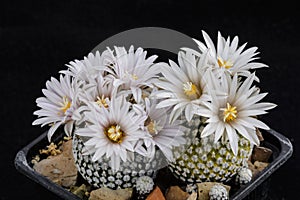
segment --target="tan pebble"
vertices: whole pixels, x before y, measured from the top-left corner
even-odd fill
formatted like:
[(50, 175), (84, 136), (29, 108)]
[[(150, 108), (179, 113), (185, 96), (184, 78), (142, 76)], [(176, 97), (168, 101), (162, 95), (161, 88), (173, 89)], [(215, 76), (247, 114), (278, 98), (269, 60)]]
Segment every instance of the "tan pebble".
[(105, 187), (95, 190), (91, 191), (90, 195), (89, 200), (124, 200), (128, 200), (131, 198), (132, 194), (132, 189), (125, 189), (113, 190)]
[(189, 196), (189, 194), (188, 193), (183, 191), (180, 187), (176, 186), (171, 186), (167, 191), (165, 197), (166, 195), (166, 200), (186, 200)]
[(72, 146), (72, 140), (68, 140), (70, 141), (67, 141), (62, 144), (62, 153), (65, 155), (63, 156), (73, 157)]
[(252, 160), (253, 162), (257, 161), (264, 162), (268, 162), (269, 159), (272, 154), (273, 153), (271, 149), (265, 147), (257, 146), (255, 147), (254, 147), (252, 155)]
[[(63, 153), (55, 156), (50, 156), (46, 159), (44, 159), (37, 163), (33, 166), (34, 170), (51, 180), (56, 183), (60, 185), (65, 187), (69, 187), (73, 185), (75, 185), (77, 178), (77, 170), (73, 156), (71, 147), (66, 147), (63, 149)], [(67, 145), (69, 146), (73, 144), (67, 143), (67, 142), (63, 145)]]
[(165, 200), (165, 198), (160, 189), (157, 185), (154, 190), (150, 193), (146, 199), (147, 200)]
[(257, 161), (255, 161), (254, 164), (255, 168), (260, 171), (264, 170), (269, 164), (269, 163)]
[(188, 198), (187, 200), (197, 200), (197, 193), (195, 192), (193, 192)]
[(259, 170), (254, 166), (252, 162), (248, 161), (248, 167), (252, 172), (252, 179), (256, 177), (259, 172)]

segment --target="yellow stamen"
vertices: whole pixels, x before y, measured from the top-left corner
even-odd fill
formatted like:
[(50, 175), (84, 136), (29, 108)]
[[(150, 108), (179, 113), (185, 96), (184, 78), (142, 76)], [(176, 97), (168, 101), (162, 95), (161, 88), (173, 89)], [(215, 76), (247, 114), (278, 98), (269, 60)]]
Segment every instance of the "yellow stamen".
[(231, 106), (229, 103), (227, 103), (227, 107), (223, 109), (221, 109), (223, 112), (223, 118), (224, 122), (229, 122), (235, 120), (237, 117), (237, 111), (236, 107)]
[(122, 131), (120, 126), (118, 125), (113, 125), (109, 127), (105, 133), (108, 138), (109, 139), (114, 143), (116, 143), (120, 144), (122, 142), (125, 135), (123, 131)]
[(102, 106), (106, 108), (108, 108), (108, 105), (104, 96), (103, 94), (101, 97), (101, 99), (98, 95), (97, 98), (96, 103), (101, 107)]
[(122, 77), (127, 78), (134, 80), (138, 80), (139, 77), (135, 74), (132, 74), (127, 71), (125, 71), (124, 76)]
[(200, 97), (200, 92), (197, 87), (196, 85), (191, 82), (187, 82), (183, 84), (183, 88), (184, 92), (188, 97), (192, 99), (196, 99)]
[(60, 110), (62, 110), (64, 114), (71, 106), (71, 101), (69, 101), (69, 100), (65, 95), (63, 98), (63, 102), (59, 104), (61, 105)]
[(62, 151), (58, 149), (57, 145), (52, 142), (51, 141), (50, 145), (47, 146), (47, 149), (45, 149), (39, 150), (40, 154), (45, 154), (54, 156), (60, 154), (61, 152)]
[(229, 60), (225, 61), (227, 60), (224, 60), (220, 57), (219, 56), (217, 61), (219, 66), (219, 67), (223, 67), (227, 69), (231, 68), (233, 65), (233, 63)]
[(132, 77), (133, 80), (138, 80), (138, 76), (135, 74), (133, 74)]
[(150, 134), (155, 135), (158, 133), (157, 126), (156, 122), (151, 120), (147, 126), (147, 130), (148, 130)]

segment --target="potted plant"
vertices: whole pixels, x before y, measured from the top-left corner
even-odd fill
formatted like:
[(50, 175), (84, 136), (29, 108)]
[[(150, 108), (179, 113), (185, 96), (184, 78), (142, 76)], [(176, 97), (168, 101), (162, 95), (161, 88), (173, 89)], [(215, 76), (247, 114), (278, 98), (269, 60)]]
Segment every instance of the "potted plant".
[[(256, 61), (258, 52), (256, 47), (246, 49), (246, 44), (239, 46), (237, 37), (225, 39), (219, 32), (216, 46), (207, 33), (203, 31), (204, 43), (194, 39), (198, 49), (182, 46), (177, 53), (177, 60), (169, 60), (169, 62), (156, 62), (158, 56), (154, 55), (149, 56), (143, 48), (116, 46), (99, 52), (91, 53), (83, 59), (70, 62), (65, 70), (60, 71), (59, 79), (51, 77), (43, 91), (44, 96), (37, 99), (37, 106), (41, 108), (33, 113), (39, 117), (32, 124), (37, 125), (50, 125), (47, 137), (49, 143), (62, 132), (72, 139), (72, 151), (75, 165), (84, 182), (94, 190), (98, 188), (107, 188), (111, 190), (125, 189), (131, 198), (151, 198), (157, 190), (162, 190), (165, 198), (170, 199), (174, 190), (163, 186), (154, 188), (162, 183), (161, 177), (170, 178), (179, 186), (184, 199), (200, 198), (202, 194), (211, 199), (242, 198), (257, 186), (262, 178), (252, 178), (251, 163), (254, 149), (261, 146), (262, 136), (259, 129), (267, 130), (280, 141), (287, 139), (274, 132), (260, 120), (260, 116), (276, 106), (272, 103), (260, 102), (268, 93), (262, 93), (257, 86), (259, 79), (253, 70), (268, 66)], [(290, 143), (282, 143), (281, 149), (290, 149), (283, 154), (287, 157), (291, 156), (292, 150)], [(212, 183), (205, 195), (199, 189), (204, 186), (198, 183)], [(238, 191), (247, 185), (255, 183), (246, 193)], [(229, 185), (233, 188), (230, 193), (222, 183)], [(20, 163), (16, 158), (16, 164), (21, 170)], [(280, 158), (273, 156), (273, 162)], [(72, 195), (64, 198), (78, 198)], [(64, 195), (68, 193), (58, 192)], [(92, 200), (92, 195), (88, 195)]]

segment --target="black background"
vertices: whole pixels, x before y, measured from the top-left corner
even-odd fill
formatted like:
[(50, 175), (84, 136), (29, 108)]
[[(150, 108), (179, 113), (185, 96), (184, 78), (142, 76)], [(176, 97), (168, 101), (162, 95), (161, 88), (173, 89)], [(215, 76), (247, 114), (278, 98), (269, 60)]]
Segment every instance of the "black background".
[(248, 42), (248, 47), (253, 46), (259, 47), (261, 62), (268, 64), (271, 68), (258, 70), (257, 74), (261, 80), (259, 84), (263, 91), (270, 92), (266, 99), (279, 105), (267, 115), (263, 116), (263, 120), (272, 128), (286, 136), (292, 141), (294, 148), (294, 154), (283, 166), (272, 175), (272, 196), (276, 199), (292, 199), (298, 193), (300, 170), (298, 157), (300, 140), (299, 131), (299, 75), (300, 62), (299, 27), (299, 14), (296, 6), (289, 1), (271, 2), (261, 2), (257, 0), (236, 2), (226, 1), (198, 1), (198, 4), (190, 1), (180, 1), (176, 2), (168, 0), (154, 1), (143, 0), (137, 1), (89, 0), (59, 1), (10, 1), (0, 3), (0, 82), (1, 93), (0, 130), (1, 176), (0, 199), (58, 199), (55, 195), (18, 172), (14, 166), (14, 157), (18, 151), (43, 132), (39, 126), (34, 127), (30, 124), (35, 118), (32, 114), (36, 108), (35, 99), (42, 95), (41, 89), (45, 87), (45, 83), (51, 76), (58, 77), (58, 71), (65, 68), (65, 64), (74, 59), (81, 59), (98, 44), (106, 38), (123, 31), (133, 28), (151, 26), (170, 28), (202, 40), (201, 30), (208, 32), (215, 41), (219, 29), (224, 36), (229, 36), (239, 35), (241, 43)]

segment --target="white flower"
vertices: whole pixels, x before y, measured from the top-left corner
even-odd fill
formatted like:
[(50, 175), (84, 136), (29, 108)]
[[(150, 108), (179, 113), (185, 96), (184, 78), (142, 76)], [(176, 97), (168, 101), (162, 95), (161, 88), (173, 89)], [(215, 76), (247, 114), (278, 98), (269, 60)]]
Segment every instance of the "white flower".
[(80, 101), (80, 105), (78, 109), (76, 111), (72, 118), (75, 120), (77, 125), (84, 123), (84, 117), (83, 113), (87, 110), (89, 110), (89, 106), (103, 107), (108, 108), (110, 104), (110, 101), (113, 96), (116, 96), (114, 88), (112, 82), (112, 80), (110, 79), (105, 78), (100, 72), (97, 77), (94, 79), (89, 79), (88, 82), (90, 83), (83, 82), (82, 85), (81, 89), (78, 95), (78, 97)]
[(146, 87), (153, 87), (153, 84), (155, 81), (159, 72), (159, 65), (152, 63), (156, 60), (157, 56), (152, 56), (146, 59), (147, 52), (140, 48), (135, 51), (132, 45), (128, 51), (128, 53), (124, 47), (115, 47), (115, 52), (111, 51), (112, 57), (114, 56), (113, 67), (107, 67), (106, 70), (114, 80), (114, 86), (118, 88), (120, 87), (120, 90), (126, 91), (132, 94), (137, 103), (140, 101), (142, 96), (142, 89)]
[(144, 138), (145, 134), (139, 127), (144, 124), (145, 118), (139, 116), (132, 110), (130, 110), (130, 104), (122, 98), (112, 98), (109, 107), (110, 108), (90, 106), (90, 111), (85, 111), (85, 120), (88, 122), (85, 128), (78, 128), (75, 132), (76, 135), (87, 137), (89, 139), (84, 143), (87, 150), (86, 154), (92, 154), (92, 162), (100, 160), (102, 156), (106, 155), (107, 158), (110, 158), (110, 166), (115, 172), (119, 169), (121, 160), (126, 163), (129, 152), (134, 152), (134, 147), (138, 140)]
[(155, 95), (158, 99), (164, 99), (156, 106), (159, 108), (172, 107), (172, 111), (170, 115), (170, 120), (173, 121), (178, 118), (180, 114), (184, 111), (187, 121), (191, 120), (194, 114), (193, 110), (197, 109), (201, 109), (201, 104), (205, 101), (211, 100), (207, 92), (209, 90), (213, 90), (212, 86), (209, 82), (216, 81), (213, 79), (207, 79), (208, 73), (204, 71), (207, 64), (207, 53), (205, 53), (198, 59), (193, 55), (189, 52), (179, 52), (178, 57), (179, 67), (174, 61), (169, 61), (170, 65), (164, 65), (164, 67), (160, 69), (164, 77), (160, 81), (155, 84), (157, 87), (163, 89), (158, 91)]
[(134, 105), (134, 110), (141, 115), (145, 115), (147, 119), (144, 124), (143, 129), (150, 137), (144, 139), (144, 143), (140, 143), (140, 145), (144, 144), (147, 149), (147, 153), (142, 151), (141, 147), (136, 149), (139, 152), (152, 159), (155, 154), (155, 147), (157, 146), (169, 161), (173, 160), (173, 155), (172, 148), (180, 145), (185, 143), (185, 138), (183, 137), (184, 133), (184, 127), (179, 124), (181, 123), (177, 120), (170, 124), (168, 118), (169, 116), (166, 110), (162, 108), (158, 109), (156, 108), (157, 102), (155, 99), (151, 99), (145, 98), (145, 108), (139, 105), (138, 104)]
[(68, 68), (67, 70), (61, 70), (60, 73), (64, 74), (69, 75), (76, 78), (78, 80), (82, 80), (88, 83), (90, 82), (88, 81), (95, 79), (99, 74), (103, 75), (104, 67), (112, 65), (113, 59), (109, 50), (106, 50), (100, 55), (99, 51), (96, 51), (95, 56), (93, 53), (89, 53), (87, 57), (86, 58), (85, 56), (83, 60), (78, 60), (72, 61), (67, 64)]
[(100, 74), (93, 80), (89, 80), (88, 84), (83, 85), (80, 95), (80, 100), (86, 104), (91, 103), (95, 104), (97, 106), (103, 106), (106, 108), (109, 106), (110, 100), (115, 93), (113, 92), (115, 91), (113, 85), (112, 80), (104, 77)]
[(41, 124), (43, 126), (49, 124), (51, 127), (48, 132), (48, 138), (50, 142), (52, 136), (59, 126), (65, 124), (65, 132), (67, 135), (71, 135), (73, 126), (73, 122), (72, 116), (79, 105), (77, 96), (79, 91), (79, 85), (75, 82), (67, 75), (60, 75), (60, 81), (52, 77), (51, 80), (46, 82), (46, 89), (41, 90), (46, 97), (41, 97), (36, 100), (37, 106), (41, 108), (33, 113), (39, 117), (39, 118), (34, 121), (33, 125)]
[(232, 78), (228, 75), (222, 77), (220, 89), (228, 95), (224, 96), (218, 96), (211, 92), (212, 99), (211, 102), (205, 102), (206, 107), (206, 111), (200, 110), (198, 114), (208, 118), (207, 123), (208, 123), (201, 133), (201, 137), (206, 137), (214, 133), (215, 137), (214, 141), (217, 142), (221, 137), (228, 138), (234, 154), (237, 155), (238, 149), (238, 134), (240, 134), (252, 143), (257, 145), (259, 144), (259, 140), (256, 134), (256, 128), (269, 129), (268, 126), (256, 118), (259, 115), (267, 113), (266, 111), (275, 107), (275, 104), (269, 103), (257, 103), (267, 95), (267, 93), (259, 93), (259, 89), (255, 86), (251, 87), (254, 80), (255, 75), (251, 74), (244, 82), (240, 83), (236, 74)]
[[(224, 72), (228, 72), (232, 75), (236, 74), (247, 77), (251, 74), (249, 70), (263, 67), (267, 67), (267, 65), (257, 62), (251, 62), (254, 60), (258, 59), (258, 57), (254, 57), (260, 52), (256, 52), (258, 47), (252, 47), (248, 49), (244, 50), (246, 45), (246, 43), (239, 47), (238, 46), (239, 39), (236, 35), (231, 42), (229, 36), (226, 41), (219, 31), (218, 34), (217, 49), (208, 34), (204, 31), (202, 31), (203, 37), (205, 41), (205, 44), (195, 39), (194, 40), (197, 44), (199, 48), (200, 52), (204, 52), (209, 51), (209, 62), (212, 66), (218, 77), (220, 77)], [(187, 48), (183, 48), (184, 50), (192, 52), (196, 55), (200, 56), (199, 52)], [(257, 77), (254, 78), (258, 81)]]

